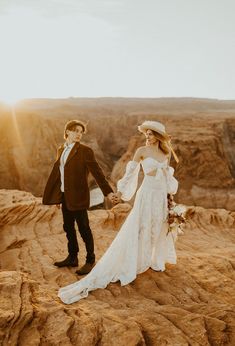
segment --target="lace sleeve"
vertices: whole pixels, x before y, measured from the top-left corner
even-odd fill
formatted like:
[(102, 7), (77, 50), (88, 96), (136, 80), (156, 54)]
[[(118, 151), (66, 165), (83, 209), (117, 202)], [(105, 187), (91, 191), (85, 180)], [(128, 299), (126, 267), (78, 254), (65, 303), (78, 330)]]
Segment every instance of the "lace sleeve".
[(129, 161), (126, 167), (126, 171), (124, 175), (117, 183), (117, 189), (122, 195), (122, 200), (127, 201), (129, 201), (133, 196), (136, 191), (138, 182), (138, 175), (140, 167), (140, 163), (139, 163), (135, 161)]
[(174, 176), (174, 168), (170, 166), (168, 166), (166, 171), (167, 185), (167, 193), (172, 194), (176, 194), (178, 189), (178, 182), (176, 178)]

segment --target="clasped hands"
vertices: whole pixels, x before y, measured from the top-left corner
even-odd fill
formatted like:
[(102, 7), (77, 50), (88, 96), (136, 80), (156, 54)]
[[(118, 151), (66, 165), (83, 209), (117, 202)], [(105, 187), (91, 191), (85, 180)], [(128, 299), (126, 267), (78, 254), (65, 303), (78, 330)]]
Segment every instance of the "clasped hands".
[[(114, 192), (110, 193), (107, 196), (107, 198), (111, 201), (113, 205), (115, 205), (121, 202), (121, 194), (120, 192), (112, 193)], [(60, 208), (60, 204), (57, 204), (56, 206), (59, 210)]]
[(112, 202), (113, 205), (115, 205), (121, 202), (121, 194), (122, 193), (118, 192), (115, 193), (112, 192), (107, 195), (108, 199)]

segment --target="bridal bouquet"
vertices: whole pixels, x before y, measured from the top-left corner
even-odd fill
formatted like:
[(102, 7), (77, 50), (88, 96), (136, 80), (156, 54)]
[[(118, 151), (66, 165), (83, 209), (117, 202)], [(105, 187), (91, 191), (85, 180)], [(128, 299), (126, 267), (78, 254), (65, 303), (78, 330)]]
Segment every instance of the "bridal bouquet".
[(172, 200), (169, 201), (168, 208), (169, 211), (168, 216), (168, 223), (169, 225), (167, 235), (171, 232), (172, 234), (176, 235), (183, 234), (183, 232), (182, 228), (186, 221), (186, 216), (187, 208), (182, 205), (177, 204)]

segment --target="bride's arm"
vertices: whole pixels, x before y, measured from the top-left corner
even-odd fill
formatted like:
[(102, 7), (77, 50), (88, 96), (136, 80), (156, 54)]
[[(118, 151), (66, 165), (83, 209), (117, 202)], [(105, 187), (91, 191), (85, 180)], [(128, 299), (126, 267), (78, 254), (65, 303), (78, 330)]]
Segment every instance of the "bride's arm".
[(133, 160), (134, 161), (138, 163), (140, 162), (142, 157), (143, 157), (143, 147), (141, 147), (137, 149), (134, 155)]
[(140, 162), (142, 154), (141, 155), (142, 151), (139, 147), (134, 154), (133, 160), (129, 161), (126, 166), (126, 170), (124, 175), (117, 183), (117, 192), (116, 194), (118, 198), (127, 201), (131, 199), (136, 191), (137, 186), (138, 182), (138, 175), (140, 167)]
[(170, 166), (171, 154), (171, 152), (168, 157), (167, 174), (167, 186), (168, 200), (170, 200), (170, 203), (173, 203), (173, 194), (174, 196), (177, 192), (178, 188), (178, 182), (174, 176), (174, 168)]

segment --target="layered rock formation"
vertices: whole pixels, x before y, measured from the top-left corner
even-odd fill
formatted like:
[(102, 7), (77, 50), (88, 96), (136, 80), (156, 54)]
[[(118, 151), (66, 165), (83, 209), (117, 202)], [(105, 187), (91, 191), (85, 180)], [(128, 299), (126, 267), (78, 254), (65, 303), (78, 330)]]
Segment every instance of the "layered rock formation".
[[(175, 168), (175, 175), (179, 182), (179, 190), (176, 199), (181, 202), (188, 204), (200, 205), (209, 208), (211, 207), (218, 208), (222, 207), (231, 210), (235, 210), (235, 172), (234, 168), (235, 150), (233, 136), (235, 137), (235, 118), (229, 121), (215, 116), (211, 117), (205, 114), (201, 116), (195, 116), (193, 120), (182, 116), (180, 121), (173, 118), (167, 120), (163, 117), (153, 117), (150, 119), (156, 119), (166, 123), (169, 133), (174, 133), (173, 141), (175, 149), (180, 159), (178, 166), (172, 157), (171, 165)], [(137, 147), (144, 145), (144, 138), (140, 136), (133, 136), (130, 140), (127, 150), (116, 163), (112, 172), (111, 179), (115, 182), (124, 174), (126, 163), (131, 160)]]
[[(168, 265), (165, 272), (155, 272), (151, 269), (138, 276), (136, 280), (127, 286), (121, 287), (119, 283), (112, 283), (105, 289), (91, 292), (87, 298), (71, 305), (64, 305), (57, 297), (58, 288), (76, 281), (75, 267), (71, 269), (65, 268), (58, 269), (52, 265), (55, 260), (63, 258), (66, 254), (66, 241), (62, 227), (61, 212), (54, 206), (50, 207), (41, 205), (41, 199), (21, 191), (0, 190), (0, 315), (0, 345), (33, 345), (79, 345), (83, 346), (98, 345), (158, 345), (235, 345), (235, 296), (234, 292), (235, 246), (235, 213), (221, 209), (215, 210), (211, 209), (207, 210), (200, 207), (190, 207), (190, 219), (186, 226), (184, 235), (180, 236), (177, 243), (178, 262), (176, 266)], [(129, 204), (121, 204), (110, 210), (98, 210), (89, 212), (92, 228), (94, 233), (97, 257), (100, 258), (117, 233), (120, 226), (130, 209)], [(80, 238), (81, 247), (80, 264), (85, 260), (85, 250)]]
[[(31, 100), (23, 102), (11, 109), (0, 108), (0, 153), (1, 157), (0, 172), (0, 187), (28, 191), (37, 196), (42, 196), (44, 186), (54, 160), (57, 146), (63, 142), (63, 128), (66, 121), (74, 118), (83, 120), (88, 123), (89, 131), (84, 138), (85, 143), (92, 146), (102, 167), (109, 177), (112, 172), (112, 179), (114, 184), (124, 170), (127, 160), (131, 159), (136, 147), (145, 143), (142, 135), (137, 133), (137, 125), (146, 119), (162, 121), (171, 135), (173, 144), (180, 159), (179, 166), (172, 162), (176, 170), (176, 176), (180, 182), (178, 198), (182, 203), (235, 210), (235, 101), (227, 101), (191, 99), (81, 99), (72, 98), (64, 100)], [(94, 185), (93, 179), (90, 185)]]

